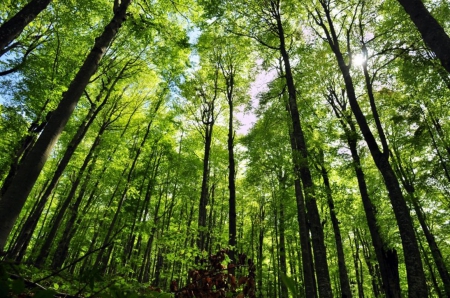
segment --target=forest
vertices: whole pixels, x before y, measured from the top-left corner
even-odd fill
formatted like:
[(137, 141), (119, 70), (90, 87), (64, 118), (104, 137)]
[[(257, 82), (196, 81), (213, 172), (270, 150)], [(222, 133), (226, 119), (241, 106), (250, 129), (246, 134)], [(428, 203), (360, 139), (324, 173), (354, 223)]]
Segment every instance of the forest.
[(450, 116), (450, 2), (446, 0), (121, 0), (0, 0), (0, 297), (268, 297), (356, 297), (401, 298), (450, 297)]

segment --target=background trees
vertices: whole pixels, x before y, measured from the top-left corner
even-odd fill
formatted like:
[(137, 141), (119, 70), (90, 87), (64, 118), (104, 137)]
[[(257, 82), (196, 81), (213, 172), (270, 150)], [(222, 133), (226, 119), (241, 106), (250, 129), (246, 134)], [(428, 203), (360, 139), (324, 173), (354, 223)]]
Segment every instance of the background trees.
[[(258, 297), (357, 297), (449, 296), (448, 223), (450, 164), (448, 132), (449, 75), (437, 50), (419, 34), (397, 1), (305, 1), (229, 1), (214, 2), (196, 1), (99, 3), (62, 1), (53, 2), (9, 41), (0, 56), (1, 85), (0, 152), (2, 190), (0, 199), (1, 239), (5, 264), (14, 261), (23, 265), (22, 269), (42, 277), (51, 276), (45, 285), (73, 294), (162, 288), (165, 292), (192, 282), (192, 268), (200, 268), (222, 247), (230, 250), (222, 262), (224, 272), (242, 276), (246, 271), (229, 264), (251, 258)], [(445, 32), (449, 26), (443, 17), (449, 4), (437, 1), (425, 4), (419, 17), (433, 15)], [(9, 3), (0, 10), (1, 24), (6, 24), (26, 3)], [(241, 298), (252, 279), (233, 280), (222, 281)]]

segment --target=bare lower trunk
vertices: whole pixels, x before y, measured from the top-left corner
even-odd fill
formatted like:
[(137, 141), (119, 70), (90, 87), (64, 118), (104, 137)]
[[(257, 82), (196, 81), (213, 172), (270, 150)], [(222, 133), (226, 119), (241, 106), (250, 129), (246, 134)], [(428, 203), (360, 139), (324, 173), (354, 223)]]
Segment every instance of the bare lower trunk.
[(384, 292), (387, 298), (400, 298), (401, 296), (397, 254), (395, 250), (389, 249), (387, 244), (383, 239), (379, 230), (379, 224), (376, 218), (376, 208), (370, 199), (365, 178), (357, 148), (357, 133), (355, 125), (351, 116), (345, 116), (346, 111), (345, 104), (340, 104), (340, 109), (336, 106), (339, 101), (335, 92), (332, 92), (329, 97), (329, 101), (333, 108), (345, 132), (346, 139), (350, 149), (353, 161), (353, 166), (357, 179), (360, 193), (372, 241), (376, 256), (380, 269)]
[(321, 165), (319, 165), (324, 183), (325, 188), (327, 195), (327, 201), (334, 233), (335, 240), (338, 260), (338, 265), (340, 282), (340, 286), (342, 298), (348, 298), (352, 297), (346, 263), (345, 262), (344, 248), (343, 247), (341, 234), (339, 224), (336, 213), (329, 180), (327, 171), (324, 165), (323, 158), (323, 153), (322, 151)]

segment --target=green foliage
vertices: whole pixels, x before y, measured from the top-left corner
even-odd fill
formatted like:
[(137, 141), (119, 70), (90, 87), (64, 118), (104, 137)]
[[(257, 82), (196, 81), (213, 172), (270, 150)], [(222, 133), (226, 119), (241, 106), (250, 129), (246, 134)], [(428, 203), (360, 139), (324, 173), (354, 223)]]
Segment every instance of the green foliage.
[[(399, 230), (382, 176), (376, 166), (351, 109), (340, 70), (322, 27), (313, 17), (317, 12), (325, 20), (320, 1), (307, 1), (300, 5), (295, 1), (141, 1), (132, 1), (127, 18), (88, 86), (62, 136), (56, 145), (17, 222), (6, 248), (7, 258), (31, 265), (17, 267), (24, 278), (11, 279), (8, 265), (0, 265), (0, 296), (28, 294), (28, 283), (42, 279), (43, 290), (35, 290), (35, 297), (50, 297), (57, 292), (99, 297), (170, 297), (171, 282), (200, 287), (189, 268), (197, 268), (196, 260), (207, 257), (219, 247), (228, 247), (229, 204), (228, 171), (228, 79), (233, 72), (234, 131), (239, 129), (239, 122), (249, 121), (242, 112), (249, 112), (257, 118), (250, 130), (233, 135), (236, 169), (237, 249), (255, 260), (254, 288), (265, 297), (281, 296), (280, 289), (287, 288), (290, 298), (303, 296), (303, 264), (299, 234), (297, 200), (294, 190), (297, 174), (294, 170), (290, 136), (292, 124), (287, 109), (287, 96), (278, 28), (270, 4), (281, 6), (280, 16), (291, 65), (301, 123), (308, 148), (308, 159), (323, 227), (334, 296), (340, 291), (337, 252), (327, 202), (327, 192), (318, 165), (324, 165), (328, 171), (336, 214), (338, 218), (348, 273), (355, 295), (382, 296), (377, 263), (347, 137), (355, 141), (370, 199), (375, 208), (379, 231), (386, 245), (399, 253), (401, 293), (406, 296), (407, 279)], [(366, 64), (380, 121), (391, 150), (389, 158), (404, 193), (409, 193), (404, 180), (409, 179), (448, 269), (448, 258), (450, 157), (449, 76), (436, 60), (397, 1), (323, 1), (330, 5), (339, 45), (350, 70), (358, 102), (380, 148), (381, 140), (370, 103), (362, 63)], [(39, 137), (30, 128), (45, 124), (47, 114), (56, 107), (94, 41), (112, 16), (113, 1), (56, 0), (27, 27), (17, 40), (21, 45), (0, 60), (0, 71), (21, 65), (13, 74), (0, 77), (0, 179), (3, 185), (10, 169), (17, 165), (21, 144), (26, 137)], [(98, 106), (105, 100), (104, 106), (94, 119), (43, 209), (23, 251), (15, 246), (24, 222), (35, 209), (69, 144), (93, 105)], [(60, 225), (43, 268), (37, 269), (32, 266), (59, 210), (75, 181), (97, 137), (100, 144), (95, 149)], [(206, 127), (208, 120), (214, 122), (209, 164), (207, 168), (208, 190), (205, 227), (198, 226)], [(425, 269), (433, 294), (444, 288), (415, 212), (411, 212), (423, 259), (431, 265)], [(445, 1), (424, 1), (432, 13), (448, 29), (449, 4)], [(16, 13), (27, 1), (5, 1), (0, 8), (0, 23)], [(242, 297), (246, 283), (237, 279), (234, 291), (228, 291), (227, 297)], [(196, 245), (199, 232), (207, 234), (207, 247), (201, 252)], [(286, 268), (281, 265), (282, 232), (284, 236)], [(63, 263), (56, 266), (52, 261), (65, 249)], [(29, 45), (37, 45), (22, 64), (22, 58)], [(214, 265), (227, 266), (233, 263), (226, 257)], [(213, 272), (214, 276), (227, 279), (223, 270)], [(249, 264), (238, 267), (236, 275), (244, 273)], [(333, 91), (337, 97), (334, 107), (329, 96)], [(214, 119), (208, 117), (214, 100)], [(211, 270), (199, 272), (202, 281)], [(351, 123), (355, 124), (355, 131), (349, 131)], [(367, 59), (357, 62), (358, 55)], [(363, 43), (368, 51), (363, 55)]]

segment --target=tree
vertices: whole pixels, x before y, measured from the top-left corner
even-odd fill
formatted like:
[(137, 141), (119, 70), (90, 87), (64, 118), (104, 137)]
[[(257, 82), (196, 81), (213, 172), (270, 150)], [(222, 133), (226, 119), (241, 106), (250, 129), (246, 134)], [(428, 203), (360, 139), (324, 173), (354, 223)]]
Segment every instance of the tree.
[(428, 10), (421, 0), (414, 0), (410, 1), (404, 0), (398, 0), (419, 31), (424, 41), (436, 55), (441, 62), (442, 66), (450, 73), (450, 38), (444, 29)]
[[(300, 4), (292, 0), (210, 1), (134, 1), (125, 9), (119, 2), (103, 1), (54, 1), (5, 48), (11, 48), (0, 60), (0, 179), (4, 196), (0, 200), (0, 218), (9, 219), (4, 261), (0, 261), (0, 297), (4, 291), (24, 296), (21, 278), (2, 273), (18, 272), (28, 288), (36, 283), (70, 296), (143, 296), (188, 295), (225, 297), (227, 291), (238, 297), (399, 297), (446, 296), (448, 289), (449, 222), (450, 140), (449, 86), (448, 73), (421, 37), (397, 1), (307, 1)], [(2, 24), (22, 8), (30, 0), (6, 1), (0, 10)], [(425, 2), (425, 6), (441, 24), (450, 9), (446, 1)], [(13, 196), (27, 192), (25, 198), (10, 208)], [(35, 181), (19, 184), (28, 171)], [(103, 41), (104, 49), (88, 48)], [(85, 57), (97, 57), (89, 64)], [(115, 21), (119, 14), (128, 19)], [(112, 39), (104, 40), (106, 30)]]
[(42, 11), (50, 4), (51, 0), (31, 0), (28, 4), (24, 6), (21, 10), (7, 21), (3, 23), (0, 27), (0, 56), (1, 56), (16, 46), (14, 44), (7, 47), (10, 43), (20, 35), (25, 27), (36, 18), (38, 14)]
[[(376, 110), (373, 100), (371, 99), (372, 114), (376, 122), (377, 129), (382, 145), (381, 151), (357, 100), (354, 86), (350, 70), (351, 61), (347, 64), (341, 51), (338, 38), (331, 13), (331, 4), (327, 1), (320, 1), (321, 8), (323, 9), (323, 15), (317, 10), (311, 14), (318, 26), (322, 28), (331, 49), (334, 53), (345, 84), (347, 95), (351, 108), (377, 167), (383, 176), (396, 217), (399, 226), (405, 257), (405, 262), (408, 273), (408, 289), (410, 297), (422, 297), (427, 296), (427, 291), (426, 282), (417, 241), (411, 217), (404, 197), (400, 188), (399, 182), (389, 161), (389, 147)], [(369, 88), (369, 97), (371, 97)]]
[(93, 48), (87, 57), (76, 76), (65, 93), (59, 105), (50, 118), (46, 128), (42, 133), (33, 148), (22, 163), (19, 169), (7, 191), (3, 194), (0, 203), (0, 214), (3, 219), (0, 229), (0, 249), (3, 249), (9, 234), (29, 194), (55, 143), (59, 137), (91, 77), (97, 69), (99, 62), (125, 19), (127, 9), (131, 1), (123, 1), (115, 12), (114, 16), (110, 23), (106, 26), (102, 35), (97, 38)]

